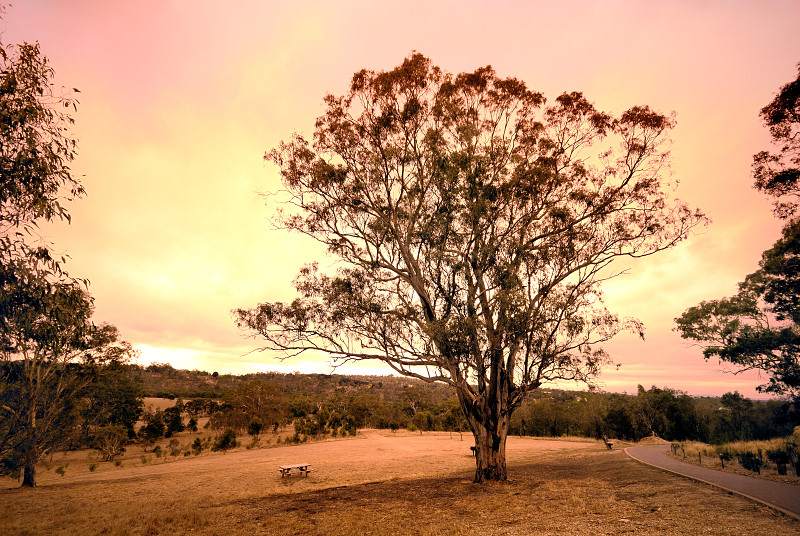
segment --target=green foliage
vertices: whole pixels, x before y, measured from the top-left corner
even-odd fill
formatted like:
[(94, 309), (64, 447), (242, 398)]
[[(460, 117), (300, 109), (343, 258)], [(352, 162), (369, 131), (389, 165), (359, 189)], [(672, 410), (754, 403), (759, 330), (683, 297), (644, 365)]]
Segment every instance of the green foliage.
[(253, 421), (259, 421), (262, 427), (266, 422), (280, 424), (285, 423), (287, 408), (287, 396), (271, 382), (258, 378), (240, 383), (224, 394), (224, 403), (211, 417), (210, 423), (212, 429), (221, 429), (230, 428), (245, 432)]
[(134, 427), (140, 416), (143, 408), (141, 385), (131, 370), (131, 366), (116, 360), (104, 366), (95, 366), (87, 367), (86, 374), (91, 375), (91, 381), (79, 394), (80, 398), (79, 405), (82, 431), (84, 436), (84, 443), (90, 443), (92, 435), (97, 428), (108, 425), (119, 425), (124, 427), (130, 439), (135, 437)]
[[(788, 435), (800, 421), (800, 415), (792, 405), (783, 401), (750, 401), (733, 392), (721, 398), (693, 398), (673, 389), (652, 387), (635, 395), (595, 392), (580, 393), (541, 389), (531, 393), (514, 415), (510, 423), (510, 434), (552, 436), (573, 435), (600, 438), (603, 434), (616, 439), (639, 440), (655, 432), (659, 436), (680, 441), (693, 440), (717, 444), (736, 439), (763, 439)], [(413, 423), (415, 412), (425, 414), (425, 429), (444, 431), (468, 431), (469, 427), (453, 390), (443, 385), (425, 383), (401, 377), (352, 377), (336, 375), (268, 373), (231, 378), (231, 385), (245, 385), (254, 379), (263, 380), (285, 394), (288, 403), (284, 408), (284, 419), (296, 419), (301, 432), (297, 439), (336, 432), (337, 436), (356, 435), (358, 428), (402, 429)], [(191, 371), (172, 370), (172, 380), (182, 381), (204, 376)], [(183, 404), (187, 412), (194, 407), (204, 411), (209, 401), (194, 399)], [(273, 423), (273, 430), (280, 428)]]
[(793, 451), (787, 446), (780, 447), (782, 448), (769, 449), (765, 452), (768, 459), (774, 463), (779, 464), (788, 464), (792, 463), (792, 457)]
[(760, 456), (752, 452), (738, 452), (737, 455), (738, 461), (741, 466), (746, 469), (760, 474), (760, 469), (763, 464), (763, 462), (760, 457)]
[(166, 433), (166, 427), (162, 410), (157, 409), (154, 411), (147, 411), (142, 414), (142, 420), (144, 424), (140, 429), (138, 433), (139, 440), (145, 449), (149, 446), (153, 444)]
[(759, 270), (747, 276), (739, 286), (739, 293), (734, 297), (702, 303), (685, 311), (675, 322), (682, 337), (699, 341), (705, 345), (704, 356), (707, 360), (712, 357), (734, 364), (741, 370), (757, 369), (769, 373), (769, 382), (758, 387), (761, 391), (800, 397), (800, 330), (800, 308), (800, 219), (786, 225), (783, 230), (783, 237), (762, 255)]
[(163, 418), (166, 429), (164, 433), (166, 437), (170, 437), (175, 433), (181, 432), (185, 430), (185, 426), (183, 423), (181, 415), (181, 408), (177, 406), (173, 406), (165, 409), (163, 413)]
[(756, 188), (775, 198), (775, 211), (781, 218), (791, 218), (797, 211), (796, 199), (800, 191), (800, 64), (798, 64), (798, 78), (784, 85), (774, 99), (760, 111), (760, 115), (769, 129), (773, 142), (778, 148), (778, 154), (763, 151), (754, 155), (753, 170)]
[(211, 449), (213, 451), (223, 451), (231, 449), (237, 446), (236, 434), (235, 430), (231, 429), (227, 429), (218, 437), (216, 439)]
[(722, 462), (731, 460), (734, 456), (735, 452), (728, 446), (721, 445), (716, 447), (715, 452)]
[(252, 436), (255, 437), (259, 436), (263, 427), (262, 421), (257, 417), (253, 417), (248, 424), (247, 429), (247, 433)]

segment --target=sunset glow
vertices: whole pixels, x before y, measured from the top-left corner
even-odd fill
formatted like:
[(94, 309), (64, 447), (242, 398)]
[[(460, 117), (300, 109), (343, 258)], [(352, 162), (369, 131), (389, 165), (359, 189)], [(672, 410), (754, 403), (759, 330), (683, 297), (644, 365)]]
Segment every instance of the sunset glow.
[[(56, 250), (70, 255), (69, 273), (89, 279), (96, 306), (95, 320), (113, 323), (140, 352), (140, 363), (167, 362), (178, 368), (237, 373), (264, 371), (331, 372), (327, 359), (303, 356), (280, 362), (236, 329), (229, 310), (263, 301), (292, 300), (292, 280), (303, 263), (330, 262), (315, 243), (269, 226), (278, 201), (258, 195), (280, 188), (278, 169), (263, 162), (262, 154), (296, 132), (310, 135), (327, 93), (342, 94), (356, 70), (390, 70), (416, 49), (453, 74), (491, 64), (500, 75), (517, 77), (552, 101), (563, 91), (582, 91), (599, 109), (617, 113), (639, 103), (676, 116), (677, 125), (672, 134), (672, 177), (680, 182), (675, 196), (705, 212), (714, 222), (671, 251), (630, 264), (628, 272), (604, 286), (608, 308), (623, 317), (637, 317), (646, 325), (646, 341), (627, 333), (606, 346), (620, 369), (609, 368), (599, 380), (604, 390), (635, 392), (637, 385), (669, 387), (697, 395), (716, 395), (735, 390), (752, 398), (763, 379), (754, 373), (731, 375), (673, 332), (673, 319), (698, 302), (731, 295), (743, 277), (757, 268), (761, 253), (779, 237), (781, 224), (771, 213), (770, 200), (752, 188), (751, 155), (768, 147), (768, 134), (757, 114), (782, 85), (795, 77), (800, 54), (800, 4), (796, 1), (710, 1), (644, 2), (640, 0), (548, 2), (306, 2), (200, 2), (184, 0), (131, 2), (26, 0), (6, 9), (3, 42), (38, 41), (54, 67), (59, 85), (80, 90), (74, 133), (79, 140), (79, 154), (71, 168), (87, 189), (87, 196), (69, 205), (73, 223), (45, 229)], [(344, 367), (338, 372), (361, 374), (390, 373), (376, 362)]]

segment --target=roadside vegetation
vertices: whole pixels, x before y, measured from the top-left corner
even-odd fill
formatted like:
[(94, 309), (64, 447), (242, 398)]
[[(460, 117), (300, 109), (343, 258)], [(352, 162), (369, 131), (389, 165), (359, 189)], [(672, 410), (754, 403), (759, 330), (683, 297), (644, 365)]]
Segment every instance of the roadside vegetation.
[(671, 447), (671, 455), (680, 460), (720, 470), (790, 482), (800, 482), (800, 431), (800, 427), (796, 427), (792, 435), (785, 437), (754, 441), (738, 441), (712, 445), (699, 442), (672, 442)]

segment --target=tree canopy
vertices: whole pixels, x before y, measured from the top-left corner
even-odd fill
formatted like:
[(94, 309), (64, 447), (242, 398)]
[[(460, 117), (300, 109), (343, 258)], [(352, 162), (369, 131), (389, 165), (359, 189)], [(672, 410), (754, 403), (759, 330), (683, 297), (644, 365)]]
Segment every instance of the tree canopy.
[(625, 328), (641, 333), (643, 328), (636, 319), (621, 319), (604, 307), (600, 284), (618, 273), (612, 266), (614, 259), (644, 257), (675, 245), (705, 217), (668, 197), (668, 134), (675, 120), (644, 106), (634, 106), (617, 117), (599, 110), (579, 92), (564, 93), (547, 106), (545, 97), (514, 78), (500, 78), (490, 66), (453, 76), (416, 52), (393, 70), (382, 72), (363, 70), (355, 74), (348, 94), (324, 98), (328, 110), (317, 120), (313, 143), (298, 135), (264, 155), (280, 167), (288, 200), (279, 222), (324, 244), (337, 261), (334, 273), (322, 272), (315, 263), (305, 267), (294, 282), (300, 297), (291, 303), (267, 303), (233, 312), (240, 327), (264, 338), (265, 347), (292, 355), (306, 351), (324, 352), (339, 362), (376, 358), (402, 374), (453, 385), (477, 442), (476, 481), (506, 478), (504, 445), (510, 416), (529, 391), (554, 380), (589, 380), (610, 360), (600, 345)]
[(779, 149), (777, 153), (762, 151), (754, 155), (753, 172), (757, 189), (775, 198), (775, 213), (783, 218), (790, 218), (797, 211), (797, 197), (800, 193), (800, 63), (798, 63), (798, 78), (783, 86), (773, 100), (761, 110), (760, 114), (769, 130), (773, 142)]

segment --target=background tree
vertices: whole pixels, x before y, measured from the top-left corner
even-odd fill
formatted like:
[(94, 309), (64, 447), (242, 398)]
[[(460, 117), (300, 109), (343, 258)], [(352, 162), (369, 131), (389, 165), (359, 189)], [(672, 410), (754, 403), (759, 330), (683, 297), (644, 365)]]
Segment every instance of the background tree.
[(181, 432), (185, 430), (185, 426), (182, 419), (181, 412), (181, 407), (176, 405), (165, 409), (163, 413), (163, 418), (165, 426), (165, 437), (172, 437), (173, 434)]
[(267, 348), (294, 353), (310, 350), (327, 353), (339, 361), (378, 359), (400, 374), (447, 383), (455, 389), (477, 445), (475, 481), (506, 479), (505, 445), (510, 416), (528, 392), (553, 379), (589, 381), (609, 359), (598, 345), (625, 328), (641, 332), (638, 320), (620, 320), (603, 306), (600, 283), (615, 274), (609, 266), (618, 257), (643, 257), (669, 247), (683, 239), (702, 216), (666, 198), (663, 177), (667, 165), (666, 136), (674, 121), (646, 107), (634, 107), (617, 118), (597, 110), (581, 93), (564, 93), (549, 107), (542, 94), (531, 91), (520, 80), (499, 78), (490, 66), (456, 76), (444, 72), (418, 53), (390, 72), (356, 72), (346, 96), (326, 96), (327, 112), (317, 120), (313, 145), (298, 135), (265, 156), (280, 166), (288, 200), (282, 223), (321, 242), (340, 261), (335, 274), (320, 273), (315, 265), (304, 268), (294, 283), (301, 297), (290, 304), (264, 303), (252, 309), (235, 311), (240, 326), (264, 337)]
[(90, 376), (90, 381), (80, 393), (78, 405), (82, 422), (81, 427), (81, 441), (85, 444), (91, 444), (94, 433), (99, 428), (110, 425), (121, 425), (126, 431), (130, 439), (135, 437), (135, 425), (143, 409), (142, 387), (126, 361), (133, 352), (128, 344), (121, 347), (127, 350), (125, 354), (102, 364), (94, 363), (84, 366), (83, 374)]
[(90, 298), (79, 284), (69, 281), (51, 282), (36, 278), (36, 285), (24, 281), (10, 282), (7, 277), (3, 282), (4, 301), (14, 306), (4, 311), (5, 347), (1, 355), (5, 365), (0, 372), (1, 425), (0, 451), (6, 471), (24, 467), (23, 485), (35, 486), (35, 465), (51, 449), (63, 443), (70, 433), (77, 414), (80, 395), (94, 377), (85, 371), (88, 363), (105, 363), (126, 353), (129, 348), (125, 343), (117, 343), (117, 330), (110, 325), (96, 326), (91, 322), (93, 306)]
[[(253, 420), (258, 420), (262, 425), (281, 426), (285, 423), (288, 410), (287, 397), (273, 384), (269, 383), (262, 379), (252, 379), (238, 385), (225, 394), (223, 408), (211, 416), (211, 427), (215, 429), (224, 429), (229, 428), (240, 431), (246, 431)], [(311, 411), (311, 406), (304, 406), (302, 412), (297, 415), (302, 416)]]
[(772, 102), (760, 111), (780, 152), (776, 155), (762, 151), (754, 156), (755, 188), (775, 197), (776, 213), (787, 220), (780, 239), (762, 255), (758, 270), (746, 277), (735, 296), (702, 303), (686, 310), (675, 322), (681, 337), (701, 342), (705, 359), (713, 357), (736, 366), (735, 372), (756, 369), (769, 374), (769, 382), (758, 387), (759, 391), (790, 395), (797, 401), (800, 393), (800, 220), (796, 216), (800, 159), (800, 68), (798, 79), (784, 86)]
[(102, 452), (105, 461), (113, 461), (114, 458), (124, 452), (129, 439), (128, 435), (128, 431), (122, 424), (112, 424), (98, 428), (94, 438), (94, 446)]
[(153, 411), (147, 410), (141, 414), (141, 418), (143, 425), (138, 432), (138, 437), (145, 450), (159, 439), (163, 437), (166, 431), (166, 426), (164, 422), (164, 417), (163, 413), (159, 408)]

